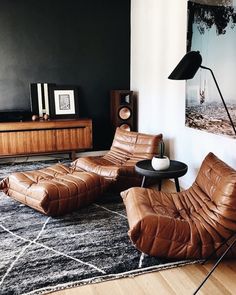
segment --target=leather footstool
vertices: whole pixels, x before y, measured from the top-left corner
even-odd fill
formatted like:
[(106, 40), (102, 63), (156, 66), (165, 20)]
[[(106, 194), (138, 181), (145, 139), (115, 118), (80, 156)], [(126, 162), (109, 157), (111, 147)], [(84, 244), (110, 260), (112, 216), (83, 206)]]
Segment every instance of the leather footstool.
[(102, 194), (105, 188), (105, 183), (104, 178), (94, 173), (79, 171), (61, 164), (57, 164), (44, 169), (24, 172), (14, 173), (0, 182), (0, 188), (9, 196), (20, 202), (45, 214), (51, 216), (61, 215), (76, 210), (93, 202)]

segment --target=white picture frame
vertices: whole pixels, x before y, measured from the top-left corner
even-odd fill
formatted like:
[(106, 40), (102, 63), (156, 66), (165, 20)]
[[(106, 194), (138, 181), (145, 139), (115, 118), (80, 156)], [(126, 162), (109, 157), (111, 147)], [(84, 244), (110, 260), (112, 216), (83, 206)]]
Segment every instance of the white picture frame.
[(55, 109), (55, 114), (58, 115), (62, 115), (75, 114), (75, 102), (74, 91), (72, 90), (54, 90)]

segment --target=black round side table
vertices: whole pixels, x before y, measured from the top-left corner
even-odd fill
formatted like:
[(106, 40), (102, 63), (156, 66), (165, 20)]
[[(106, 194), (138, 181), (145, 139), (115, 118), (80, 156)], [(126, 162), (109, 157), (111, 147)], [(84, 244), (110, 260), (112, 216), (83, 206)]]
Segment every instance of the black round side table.
[(146, 177), (149, 177), (156, 178), (158, 182), (158, 187), (159, 191), (161, 190), (161, 186), (163, 178), (164, 179), (169, 179), (174, 178), (177, 192), (179, 192), (180, 188), (178, 178), (186, 174), (188, 167), (185, 163), (173, 160), (170, 160), (170, 166), (168, 169), (162, 170), (155, 170), (153, 169), (151, 164), (151, 160), (144, 160), (137, 162), (135, 166), (135, 171), (139, 174), (143, 176), (141, 187), (144, 187)]

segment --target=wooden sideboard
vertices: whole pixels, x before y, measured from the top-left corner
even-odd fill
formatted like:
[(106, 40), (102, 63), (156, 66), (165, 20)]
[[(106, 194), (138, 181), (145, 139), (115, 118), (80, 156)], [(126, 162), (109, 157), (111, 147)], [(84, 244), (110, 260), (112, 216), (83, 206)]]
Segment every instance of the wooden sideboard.
[(0, 123), (0, 157), (22, 156), (23, 155), (47, 154), (64, 152), (68, 152), (74, 157), (76, 151), (92, 149), (92, 119), (72, 119), (70, 120), (58, 120), (17, 122), (8, 122)]

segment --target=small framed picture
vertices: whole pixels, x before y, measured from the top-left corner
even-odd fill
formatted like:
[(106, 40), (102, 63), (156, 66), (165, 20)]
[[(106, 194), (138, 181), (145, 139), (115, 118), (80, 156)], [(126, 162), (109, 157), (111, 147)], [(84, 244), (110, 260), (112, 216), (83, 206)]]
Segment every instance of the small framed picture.
[(56, 86), (51, 88), (50, 99), (50, 117), (53, 118), (77, 118), (79, 117), (78, 106), (78, 90), (76, 87), (72, 86)]

